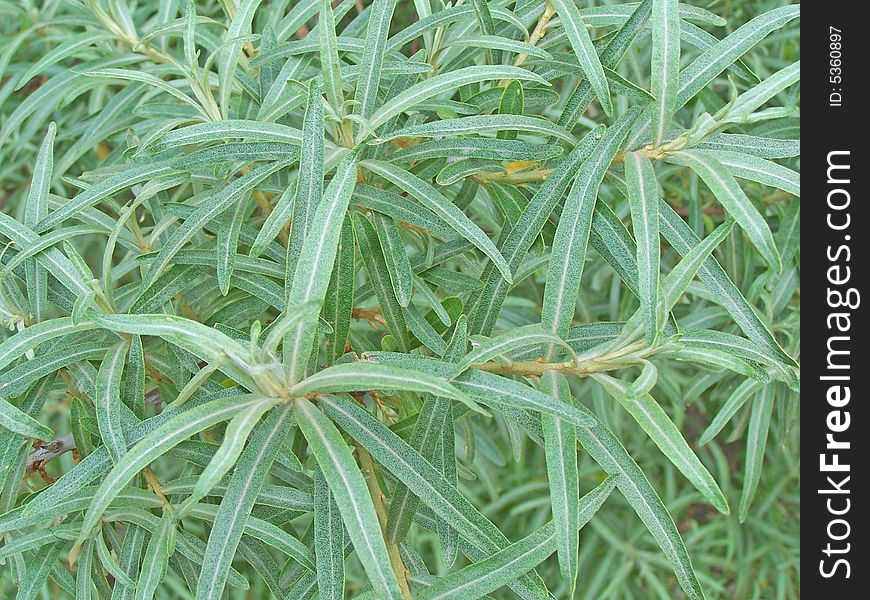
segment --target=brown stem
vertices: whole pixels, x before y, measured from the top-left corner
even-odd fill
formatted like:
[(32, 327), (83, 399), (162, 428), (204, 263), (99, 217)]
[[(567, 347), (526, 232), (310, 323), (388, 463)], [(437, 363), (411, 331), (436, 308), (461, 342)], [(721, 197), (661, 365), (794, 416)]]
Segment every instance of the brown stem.
[(35, 472), (43, 472), (46, 464), (51, 461), (66, 453), (76, 449), (76, 444), (71, 433), (50, 442), (40, 442), (30, 454), (27, 459), (25, 475), (25, 479)]
[(401, 558), (397, 544), (389, 541), (386, 536), (387, 514), (383, 501), (384, 496), (377, 479), (374, 462), (370, 454), (360, 444), (356, 443), (356, 454), (376, 512), (392, 566), (401, 592), (405, 600), (413, 600), (407, 580), (407, 570)]

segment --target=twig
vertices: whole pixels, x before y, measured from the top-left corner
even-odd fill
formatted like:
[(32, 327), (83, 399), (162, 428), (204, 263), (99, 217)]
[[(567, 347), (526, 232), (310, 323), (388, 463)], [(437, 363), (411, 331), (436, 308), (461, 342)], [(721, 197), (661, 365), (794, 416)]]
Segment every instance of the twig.
[(35, 472), (44, 473), (45, 465), (49, 462), (70, 451), (76, 450), (76, 444), (71, 433), (50, 442), (38, 442), (34, 450), (27, 458), (26, 469), (24, 478), (26, 479)]
[(371, 456), (360, 444), (356, 443), (356, 453), (381, 527), (388, 553), (401, 593), (406, 600), (411, 600), (412, 598), (407, 580), (407, 570), (401, 558), (397, 545), (386, 539), (387, 513), (383, 503), (383, 493), (377, 480), (374, 461)]

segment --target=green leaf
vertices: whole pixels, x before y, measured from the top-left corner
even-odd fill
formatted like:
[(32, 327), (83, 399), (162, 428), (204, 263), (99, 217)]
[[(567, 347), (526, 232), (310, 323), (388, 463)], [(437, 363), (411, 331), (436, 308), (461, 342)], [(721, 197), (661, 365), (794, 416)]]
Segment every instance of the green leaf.
[[(456, 598), (479, 598), (513, 581), (545, 560), (557, 548), (558, 526), (554, 520), (527, 536), (504, 549), (470, 565), (455, 573), (439, 579), (432, 585), (421, 592), (419, 598), (429, 600)], [(615, 477), (610, 477), (579, 500), (574, 518), (578, 531), (586, 524), (603, 504), (615, 486)]]
[[(303, 122), (303, 135), (307, 142), (303, 145), (299, 171), (292, 210), (292, 222), (286, 257), (288, 266), (292, 264), (292, 260), (297, 256), (308, 233), (318, 205), (323, 195), (324, 163), (324, 118), (321, 88), (312, 82), (309, 87), (306, 113)], [(284, 281), (287, 288), (292, 289), (294, 271), (288, 267), (288, 278)], [(276, 226), (280, 228), (287, 219), (285, 215), (276, 221)], [(275, 235), (270, 235), (268, 239), (273, 239)], [(282, 214), (277, 211), (272, 214)]]
[(364, 362), (355, 362), (335, 365), (322, 370), (299, 383), (290, 390), (289, 394), (297, 397), (315, 393), (328, 393), (375, 389), (388, 390), (399, 390), (433, 394), (462, 402), (475, 410), (482, 412), (480, 408), (464, 394), (445, 379), (422, 373), (386, 365), (375, 364)]
[(338, 358), (344, 354), (350, 328), (354, 304), (355, 248), (352, 226), (347, 218), (342, 226), (338, 252), (324, 303), (323, 312), (324, 317), (333, 329), (329, 337), (328, 350), (329, 364), (334, 364)]
[(573, 144), (577, 142), (572, 133), (547, 120), (536, 116), (522, 115), (475, 115), (451, 119), (434, 121), (418, 125), (414, 125), (397, 130), (384, 137), (380, 137), (371, 142), (377, 144), (400, 138), (433, 137), (499, 132), (507, 129), (554, 137)]
[[(523, 115), (524, 111), (524, 95), (522, 85), (516, 81), (511, 81), (505, 88), (500, 100), (499, 109), (499, 114), (506, 115)], [(496, 134), (499, 139), (512, 140), (517, 139), (518, 131), (507, 130), (509, 131), (501, 131)], [(527, 156), (523, 160), (530, 160)]]
[(609, 166), (639, 113), (639, 109), (635, 108), (626, 112), (605, 134), (599, 145), (598, 150), (583, 167), (566, 198), (553, 243), (553, 249), (545, 286), (541, 321), (558, 335), (566, 334), (573, 318), (584, 266), (593, 213), (600, 185)]
[(285, 405), (274, 408), (262, 422), (256, 426), (233, 471), (214, 519), (214, 525), (209, 537), (197, 586), (197, 598), (221, 598), (227, 580), (227, 576), (247, 521), (256, 499), (261, 491), (270, 468), (287, 436), (287, 427), (292, 415), (290, 407)]
[(513, 79), (525, 81), (534, 81), (540, 84), (549, 85), (544, 79), (528, 70), (517, 67), (502, 65), (492, 65), (490, 66), (471, 66), (458, 69), (454, 71), (442, 73), (415, 85), (384, 103), (370, 118), (370, 128), (375, 129), (393, 117), (415, 106), (420, 103), (444, 92), (458, 89), (464, 85), (486, 81), (506, 79)]
[(108, 448), (113, 461), (116, 465), (121, 460), (128, 447), (122, 426), (121, 411), (121, 380), (129, 345), (125, 340), (111, 348), (101, 363), (97, 377), (96, 384), (97, 395), (95, 401), (97, 421), (103, 444)]
[(715, 154), (705, 150), (688, 150), (674, 153), (669, 160), (690, 168), (697, 173), (730, 215), (735, 219), (774, 271), (781, 272), (782, 262), (771, 232), (764, 218), (742, 190), (732, 174), (718, 160)]
[(207, 495), (211, 490), (235, 464), (241, 454), (251, 432), (266, 412), (275, 405), (277, 401), (273, 399), (264, 399), (263, 401), (241, 410), (229, 421), (221, 444), (206, 467), (201, 473), (191, 494), (178, 511), (183, 514), (191, 506)]
[[(431, 462), (437, 468), (439, 464), (439, 450), (444, 461), (440, 466), (446, 477), (450, 473), (455, 474), (455, 458), (452, 453), (454, 440), (454, 426), (450, 400), (444, 397), (428, 396), (419, 412), (410, 442), (423, 458)], [(389, 511), (386, 534), (391, 542), (396, 543), (404, 539), (412, 522), (420, 500), (404, 485), (399, 485), (394, 491)], [(465, 317), (459, 317), (453, 335), (445, 350), (445, 360), (451, 360), (462, 356), (467, 346), (467, 331)]]
[[(716, 260), (712, 254), (698, 271), (699, 276), (720, 304), (724, 307), (750, 339), (766, 351), (781, 364), (787, 367), (797, 366), (796, 362), (784, 351), (768, 328), (761, 320), (756, 312)], [(661, 230), (664, 237), (683, 257), (701, 242), (688, 226), (665, 201), (660, 200), (659, 205)]]
[(755, 17), (724, 38), (717, 44), (706, 50), (687, 67), (680, 72), (679, 87), (676, 102), (676, 108), (682, 107), (717, 76), (728, 66), (736, 61), (754, 45), (770, 33), (780, 28), (800, 15), (800, 5), (788, 5), (771, 10)]
[(637, 394), (631, 387), (620, 381), (604, 374), (594, 374), (593, 377), (629, 412), (665, 455), (709, 502), (723, 514), (730, 514), (728, 502), (715, 480), (688, 445), (677, 427), (657, 402), (647, 393)]
[(422, 204), (434, 213), (463, 237), (472, 243), (492, 260), (507, 281), (511, 282), (511, 272), (504, 258), (493, 243), (479, 227), (475, 224), (457, 207), (441, 194), (435, 187), (413, 174), (388, 163), (366, 160), (362, 164), (365, 168), (381, 176), (412, 195)]
[[(549, 482), (551, 507), (558, 558), (563, 580), (567, 582), (570, 590), (569, 597), (574, 595), (578, 571), (579, 517), (579, 502), (578, 498), (579, 482), (577, 453), (576, 428), (571, 424), (549, 415), (542, 415), (541, 421), (543, 433), (547, 470)], [(559, 401), (571, 403), (570, 389), (564, 376), (554, 371), (548, 371), (541, 377), (541, 390), (549, 394)]]
[(52, 440), (54, 435), (51, 429), (43, 425), (4, 399), (0, 397), (0, 426), (15, 433), (37, 439), (46, 440)]
[(323, 83), (327, 98), (336, 114), (341, 115), (342, 108), (344, 101), (342, 88), (343, 84), (341, 74), (335, 28), (336, 24), (332, 4), (329, 0), (321, 0), (318, 23), (320, 58)]
[[(584, 449), (607, 472), (612, 475), (619, 475), (616, 481), (618, 487), (663, 551), (673, 567), (678, 582), (689, 598), (702, 600), (705, 596), (679, 532), (671, 516), (647, 478), (616, 436), (603, 425), (599, 423), (591, 428), (577, 427), (577, 436)], [(578, 408), (592, 416), (588, 411), (578, 404)]]
[(343, 600), (345, 575), (344, 561), (345, 533), (341, 514), (329, 489), (327, 481), (319, 469), (315, 474), (314, 513), (314, 545), (316, 557), (316, 569), (319, 597), (325, 600)]
[(552, 4), (558, 14), (571, 46), (583, 70), (606, 114), (610, 115), (613, 109), (610, 97), (610, 92), (600, 59), (595, 50), (579, 9), (573, 0), (552, 0)]
[[(326, 188), (313, 216), (309, 230), (314, 233), (305, 237), (298, 256), (293, 279), (293, 285), (288, 298), (288, 306), (311, 303), (320, 307), (324, 301), (332, 269), (338, 250), (341, 227), (357, 178), (358, 151), (354, 150), (347, 154), (338, 167), (335, 175)], [(300, 322), (286, 337), (293, 343), (284, 345), (284, 362), (289, 371), (288, 375), (291, 382), (297, 381), (303, 376), (311, 354), (316, 325), (316, 321)]]
[(775, 385), (767, 385), (753, 398), (752, 409), (747, 430), (746, 453), (746, 464), (742, 490), (738, 513), (739, 520), (742, 524), (746, 520), (761, 477), (763, 463), (773, 408)]
[[(152, 600), (159, 585), (166, 573), (170, 557), (174, 552), (177, 522), (173, 514), (169, 511), (165, 511), (155, 534), (150, 537), (144, 556), (138, 578), (135, 587), (135, 600)], [(79, 559), (78, 568), (81, 569), (86, 566)]]
[(718, 434), (737, 412), (761, 387), (760, 383), (751, 379), (747, 379), (740, 384), (730, 395), (720, 410), (716, 415), (702, 434), (698, 441), (699, 445), (704, 445), (710, 442)]
[[(24, 219), (24, 225), (31, 228), (48, 214), (48, 200), (53, 168), (53, 150), (56, 133), (56, 124), (51, 122), (41, 145), (34, 166), (30, 186), (25, 204)], [(43, 266), (35, 260), (28, 260), (25, 266), (25, 275), (31, 312), (37, 322), (44, 319), (47, 308), (48, 296), (48, 275)]]
[(387, 216), (375, 213), (371, 216), (384, 257), (394, 292), (400, 306), (407, 307), (411, 302), (413, 284), (411, 267), (405, 249), (405, 245), (401, 237), (397, 226), (394, 220)]
[(228, 29), (224, 36), (224, 43), (218, 51), (219, 100), (221, 115), (225, 118), (229, 118), (230, 97), (233, 90), (236, 77), (236, 72), (241, 55), (243, 45), (239, 40), (251, 34), (254, 15), (262, 0), (240, 0), (236, 8)]
[(679, 4), (678, 0), (653, 0), (651, 20), (652, 38), (652, 53), (650, 83), (652, 96), (656, 99), (652, 121), (653, 139), (655, 145), (660, 145), (668, 131), (670, 122), (677, 107), (677, 96), (679, 84), (680, 46), (681, 32), (678, 8)]
[(319, 404), (342, 428), (358, 442), (382, 465), (401, 481), (440, 517), (457, 530), (460, 535), (481, 551), (488, 553), (493, 553), (510, 545), (507, 538), (428, 462), (406, 443), (357, 405), (333, 396), (322, 396)]
[(380, 83), (390, 26), (397, 0), (373, 0), (369, 11), (365, 44), (361, 63), (363, 67), (357, 80), (355, 99), (357, 106), (356, 113), (366, 120), (372, 115), (377, 98)]
[(719, 151), (715, 155), (719, 161), (733, 176), (753, 181), (782, 190), (797, 197), (800, 197), (800, 177), (799, 173), (771, 161), (754, 156), (737, 152)]
[(392, 570), (387, 550), (381, 532), (376, 513), (363, 476), (340, 434), (333, 424), (317, 408), (304, 398), (297, 398), (294, 402), (294, 411), (298, 425), (305, 436), (332, 493), (358, 557), (377, 592), (383, 598), (400, 600), (402, 596)]
[[(262, 401), (260, 396), (235, 396), (212, 401), (174, 416), (136, 442), (127, 452), (122, 460), (106, 475), (97, 491), (84, 519), (79, 543), (83, 542), (97, 525), (103, 513), (112, 501), (137, 473), (151, 462), (191, 436), (217, 423), (231, 418), (239, 411), (248, 406)], [(98, 456), (92, 453), (90, 457)]]
[(657, 200), (659, 193), (658, 185), (652, 163), (647, 157), (636, 153), (627, 153), (625, 157), (625, 174), (634, 235), (637, 243), (638, 285), (646, 337), (649, 343), (654, 342), (662, 326), (660, 314), (657, 308), (660, 291), (659, 276), (661, 254), (659, 234), (659, 214)]

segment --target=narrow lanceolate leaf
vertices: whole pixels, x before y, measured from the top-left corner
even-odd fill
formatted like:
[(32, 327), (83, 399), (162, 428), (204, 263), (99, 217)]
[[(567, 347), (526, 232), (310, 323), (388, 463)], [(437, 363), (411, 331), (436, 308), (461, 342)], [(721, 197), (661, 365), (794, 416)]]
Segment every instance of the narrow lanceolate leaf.
[(635, 108), (626, 112), (605, 134), (593, 156), (583, 166), (566, 199), (553, 243), (552, 255), (547, 274), (542, 311), (542, 323), (560, 336), (567, 334), (574, 314), (584, 266), (594, 207), (597, 200), (598, 190), (606, 172), (640, 111)]
[[(545, 525), (526, 537), (512, 544), (506, 548), (457, 572), (437, 580), (430, 586), (421, 591), (419, 598), (429, 600), (440, 600), (470, 598), (479, 598), (515, 580), (541, 563), (557, 548), (558, 526), (554, 520)], [(616, 485), (615, 477), (610, 477), (579, 500), (574, 518), (578, 530), (588, 523), (609, 496)]]
[[(579, 482), (576, 435), (576, 427), (570, 423), (549, 415), (542, 415), (541, 423), (544, 436), (544, 443), (554, 529), (558, 559), (563, 579), (570, 589), (569, 597), (573, 597), (578, 573), (579, 513)], [(572, 400), (568, 383), (563, 375), (554, 371), (548, 371), (541, 377), (541, 390), (559, 401), (570, 404)]]
[[(51, 122), (41, 145), (34, 165), (28, 194), (25, 202), (24, 219), (24, 226), (31, 228), (48, 215), (48, 198), (53, 169), (53, 149), (56, 132), (56, 124)], [(43, 266), (34, 259), (28, 259), (25, 264), (25, 275), (31, 312), (35, 321), (40, 321), (44, 319), (47, 308), (48, 296), (48, 274)]]
[(231, 476), (219, 508), (214, 519), (214, 525), (210, 533), (197, 586), (197, 598), (208, 599), (218, 599), (222, 597), (228, 574), (246, 522), (271, 467), (287, 436), (288, 425), (292, 417), (292, 410), (287, 405), (277, 407), (256, 427)]
[[(516, 81), (512, 81), (507, 86), (501, 96), (499, 107), (499, 114), (508, 115), (523, 115), (524, 111), (524, 95), (522, 85)], [(498, 139), (511, 140), (516, 139), (518, 134), (517, 130), (508, 130), (497, 132)], [(531, 160), (527, 158), (524, 160)]]
[(697, 173), (726, 210), (738, 223), (774, 271), (778, 272), (782, 271), (782, 262), (771, 232), (763, 216), (748, 198), (730, 172), (717, 159), (715, 153), (707, 150), (688, 150), (674, 153), (671, 158), (674, 162), (690, 168)]
[(733, 221), (728, 220), (718, 227), (689, 252), (683, 258), (666, 276), (663, 283), (663, 299), (665, 311), (671, 310), (688, 287), (690, 283), (718, 245), (723, 242), (730, 232), (733, 226)]
[[(603, 66), (613, 70), (623, 57), (636, 38), (645, 27), (652, 11), (652, 0), (643, 0), (632, 11), (623, 25), (612, 37), (600, 54), (600, 59)], [(559, 125), (571, 128), (585, 111), (592, 99), (593, 89), (588, 79), (580, 82), (568, 98), (565, 106), (558, 120)]]
[(413, 174), (388, 163), (377, 161), (364, 161), (363, 166), (386, 179), (415, 197), (418, 201), (437, 215), (460, 235), (472, 243), (491, 259), (507, 281), (511, 282), (511, 272), (504, 258), (494, 244), (478, 226), (474, 223), (455, 205), (446, 198), (443, 194), (430, 184)]
[(236, 7), (235, 13), (224, 37), (224, 44), (220, 50), (217, 63), (219, 80), (220, 108), (223, 118), (229, 118), (230, 98), (234, 88), (236, 72), (243, 49), (243, 45), (238, 39), (250, 35), (252, 28), (252, 22), (256, 11), (262, 0), (240, 0)]
[[(413, 125), (396, 130), (385, 136), (377, 138), (370, 143), (378, 144), (395, 139), (402, 138), (431, 137), (439, 139), (443, 136), (490, 133), (511, 130), (560, 139), (574, 145), (576, 141), (572, 133), (548, 120), (536, 116), (526, 115), (474, 115), (452, 119), (433, 121), (417, 125)], [(468, 138), (463, 140), (474, 142), (476, 138)], [(408, 153), (414, 152), (412, 147)], [(492, 158), (502, 158), (497, 156)]]
[(74, 333), (79, 333), (98, 328), (98, 324), (91, 322), (86, 322), (73, 323), (71, 317), (62, 317), (41, 322), (26, 328), (6, 339), (0, 345), (0, 369), (4, 369), (14, 361), (45, 342)]
[(800, 80), (800, 61), (797, 61), (780, 70), (749, 90), (738, 96), (728, 108), (724, 118), (729, 121), (738, 123), (747, 118), (769, 100), (785, 89)]
[(760, 382), (750, 379), (746, 379), (734, 390), (698, 440), (699, 444), (704, 445), (710, 442), (718, 434), (737, 412), (762, 386)]
[(738, 516), (741, 523), (746, 520), (761, 477), (764, 457), (770, 427), (776, 388), (775, 384), (769, 384), (758, 394), (753, 399), (752, 410), (747, 430), (746, 455), (746, 463)]
[(314, 509), (314, 543), (319, 597), (325, 600), (344, 600), (344, 580), (345, 576), (344, 561), (345, 534), (341, 514), (329, 488), (328, 483), (319, 469), (315, 474)]
[(393, 338), (398, 350), (405, 352), (410, 351), (411, 345), (406, 314), (402, 309), (393, 286), (385, 253), (379, 242), (377, 232), (369, 219), (359, 212), (355, 212), (353, 216), (353, 227), (356, 240), (378, 302), (387, 330)]
[(493, 65), (491, 66), (471, 66), (440, 74), (415, 85), (384, 103), (370, 118), (370, 127), (375, 129), (393, 117), (415, 106), (420, 103), (444, 92), (457, 89), (465, 85), (487, 81), (506, 79), (513, 79), (525, 81), (534, 81), (540, 84), (549, 85), (544, 79), (528, 70), (522, 68), (504, 65)]
[(0, 426), (15, 433), (37, 439), (44, 440), (49, 440), (53, 439), (53, 433), (51, 429), (40, 423), (24, 412), (4, 399), (0, 397)]
[[(37, 261), (45, 267), (47, 272), (55, 278), (76, 298), (86, 294), (92, 293), (92, 289), (82, 278), (78, 271), (67, 257), (56, 248), (50, 248), (36, 255)], [(16, 221), (10, 216), (0, 211), (0, 233), (19, 247), (24, 248), (38, 242), (39, 236), (31, 229)]]
[(356, 113), (364, 119), (368, 119), (372, 115), (377, 98), (378, 92), (392, 17), (396, 4), (396, 0), (374, 0), (369, 10), (365, 45), (361, 64), (362, 68), (358, 77), (355, 95)]
[(345, 220), (342, 226), (340, 241), (323, 309), (323, 316), (332, 328), (332, 332), (329, 336), (327, 352), (328, 364), (332, 364), (345, 353), (353, 310), (354, 299), (355, 257), (355, 247), (352, 226), (349, 220)]
[(296, 396), (303, 396), (314, 393), (329, 393), (376, 389), (385, 390), (399, 390), (433, 394), (466, 403), (477, 410), (481, 410), (459, 390), (445, 379), (419, 372), (407, 370), (390, 365), (374, 364), (367, 362), (354, 362), (336, 365), (325, 369), (311, 376), (292, 388), (289, 393)]
[(630, 386), (621, 381), (603, 374), (592, 375), (634, 418), (664, 454), (715, 508), (725, 515), (730, 513), (727, 500), (713, 477), (691, 449), (676, 426), (657, 402), (648, 394), (634, 394)]
[[(305, 237), (297, 261), (293, 278), (293, 286), (288, 299), (288, 306), (312, 303), (319, 307), (323, 304), (341, 236), (341, 226), (357, 179), (358, 150), (353, 150), (343, 159), (318, 204), (309, 229), (313, 233)], [(310, 357), (317, 324), (316, 319), (298, 323), (285, 337), (291, 342), (284, 345), (284, 362), (288, 369), (289, 381), (297, 381), (303, 376)]]
[[(303, 243), (307, 235), (323, 193), (324, 166), (324, 115), (321, 89), (314, 81), (309, 86), (308, 100), (303, 121), (303, 136), (307, 143), (303, 145), (292, 211), (292, 221), (286, 256), (288, 266), (285, 293), (292, 289), (294, 270), (290, 267), (298, 257)], [(286, 221), (286, 216), (275, 223), (280, 228)], [(270, 235), (268, 239), (273, 239), (275, 235)]]
[[(373, 458), (407, 486), (426, 505), (451, 526), (478, 551), (488, 554), (496, 552), (508, 546), (509, 542), (502, 532), (473, 506), (432, 464), (421, 457), (419, 453), (353, 401), (333, 396), (322, 396), (319, 405), (350, 435), (369, 451)], [(536, 588), (539, 595), (546, 592), (539, 578), (526, 578)]]
[[(174, 515), (169, 511), (164, 511), (156, 532), (149, 539), (136, 583), (134, 600), (152, 600), (159, 585), (165, 575), (169, 562), (170, 556), (174, 553), (177, 521)], [(82, 568), (81, 561), (78, 568)]]
[(800, 197), (800, 174), (788, 168), (766, 159), (738, 152), (718, 151), (715, 156), (733, 176), (759, 183), (782, 190), (797, 197)]
[(754, 45), (770, 33), (780, 28), (800, 15), (800, 5), (789, 5), (765, 12), (747, 22), (713, 46), (706, 50), (687, 67), (680, 72), (680, 87), (676, 104), (677, 108), (683, 106), (726, 68), (735, 62)]
[(191, 494), (185, 501), (184, 506), (191, 506), (207, 495), (211, 490), (235, 464), (241, 454), (250, 433), (257, 424), (264, 413), (277, 403), (274, 399), (263, 399), (262, 401), (242, 410), (230, 420), (225, 432), (223, 441), (206, 467), (201, 473)]
[(612, 106), (609, 89), (600, 59), (595, 49), (578, 7), (573, 0), (553, 0), (552, 4), (558, 14), (571, 46), (583, 70), (606, 114), (611, 114)]
[(95, 401), (98, 426), (103, 443), (108, 448), (114, 462), (118, 464), (127, 448), (126, 438), (122, 427), (121, 410), (121, 379), (129, 346), (129, 342), (122, 342), (111, 348), (101, 363), (96, 382), (97, 395)]
[(370, 581), (380, 597), (391, 600), (401, 600), (402, 596), (392, 568), (372, 501), (362, 474), (340, 433), (326, 416), (306, 399), (300, 397), (293, 403), (296, 419), (326, 480), (341, 514), (349, 536)]
[(233, 205), (238, 202), (264, 180), (289, 164), (294, 161), (279, 161), (279, 162), (263, 165), (236, 179), (197, 208), (169, 238), (158, 253), (142, 283), (142, 289), (146, 289), (153, 285), (165, 267), (171, 262), (173, 257), (210, 221), (222, 214)]
[[(84, 518), (80, 542), (87, 538), (99, 522), (102, 514), (116, 496), (141, 469), (191, 436), (222, 421), (232, 418), (238, 411), (243, 410), (248, 406), (263, 401), (259, 396), (236, 396), (208, 402), (172, 417), (129, 448), (123, 459), (108, 473), (95, 493), (93, 501)], [(97, 455), (93, 453), (89, 458)]]
[(635, 153), (627, 153), (625, 159), (625, 174), (634, 235), (637, 245), (637, 257), (640, 300), (647, 340), (651, 343), (655, 340), (662, 325), (657, 308), (659, 292), (660, 249), (658, 204), (659, 190), (652, 163), (648, 157)]
[[(596, 426), (587, 428), (577, 427), (577, 437), (586, 452), (609, 474), (618, 475), (617, 486), (663, 551), (673, 567), (678, 582), (687, 596), (693, 600), (702, 600), (705, 596), (692, 564), (683, 540), (669, 512), (643, 472), (616, 436), (599, 422)], [(594, 419), (593, 414), (577, 402), (578, 408)]]
[(321, 68), (324, 90), (333, 110), (336, 114), (341, 115), (343, 100), (341, 68), (336, 37), (336, 23), (331, 0), (321, 0), (318, 24)]
[(652, 38), (652, 55), (650, 80), (651, 94), (656, 99), (652, 122), (653, 140), (656, 145), (660, 145), (668, 131), (671, 120), (676, 109), (677, 96), (679, 85), (680, 39), (680, 18), (678, 8), (679, 0), (653, 0), (651, 20)]
[[(588, 133), (574, 149), (558, 166), (536, 192), (524, 210), (516, 224), (511, 229), (501, 247), (513, 273), (518, 270), (556, 204), (561, 198), (580, 165), (584, 163), (597, 147), (604, 127), (597, 127)], [(469, 332), (487, 335), (491, 332), (509, 290), (509, 285), (494, 270), (487, 267), (481, 279), (485, 283), (478, 298), (469, 302), (472, 306), (469, 317)]]
[[(794, 367), (798, 364), (784, 351), (767, 326), (761, 321), (756, 310), (752, 307), (715, 258), (711, 255), (698, 272), (699, 276), (717, 300), (728, 312), (750, 339), (768, 352), (771, 357), (786, 367)], [(681, 255), (686, 256), (700, 241), (685, 222), (664, 200), (659, 200), (662, 233), (665, 238)]]
[(233, 207), (224, 213), (217, 234), (218, 255), (216, 268), (218, 284), (222, 295), (227, 295), (230, 288), (230, 280), (235, 268), (240, 232), (247, 210), (249, 202), (249, 197), (246, 193)]
[(170, 315), (157, 314), (129, 315), (110, 314), (98, 315), (94, 314), (94, 324), (119, 333), (158, 336), (219, 368), (250, 389), (256, 389), (255, 379), (250, 374), (247, 349), (235, 340), (215, 329), (192, 320)]
[[(453, 452), (455, 437), (451, 401), (445, 397), (427, 396), (418, 415), (410, 443), (425, 458), (445, 474), (451, 473), (455, 474), (455, 459)], [(419, 500), (406, 486), (399, 484), (395, 490), (390, 505), (386, 534), (391, 542), (396, 543), (402, 541), (407, 533), (418, 507)], [(444, 360), (451, 361), (462, 356), (467, 346), (467, 334), (466, 319), (462, 315), (458, 320), (452, 337), (444, 352)], [(447, 535), (455, 537), (455, 531), (445, 525), (448, 529)], [(439, 461), (439, 455), (443, 460)]]
[(392, 218), (376, 213), (372, 217), (377, 235), (385, 260), (387, 268), (397, 300), (401, 306), (407, 307), (411, 300), (413, 288), (412, 270), (405, 250), (405, 246), (395, 222)]

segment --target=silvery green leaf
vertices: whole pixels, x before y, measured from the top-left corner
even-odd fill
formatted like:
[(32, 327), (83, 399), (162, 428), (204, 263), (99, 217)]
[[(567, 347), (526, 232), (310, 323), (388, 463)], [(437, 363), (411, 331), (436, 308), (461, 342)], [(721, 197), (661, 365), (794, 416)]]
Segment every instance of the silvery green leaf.
[(771, 232), (763, 217), (739, 186), (734, 177), (709, 150), (689, 150), (674, 153), (671, 157), (672, 161), (690, 168), (697, 173), (726, 210), (737, 222), (765, 258), (772, 269), (777, 272), (782, 271), (782, 263)]
[(552, 3), (555, 8), (567, 35), (573, 50), (605, 112), (609, 115), (613, 109), (610, 97), (610, 92), (600, 59), (595, 50), (579, 9), (573, 0), (554, 0)]
[(294, 400), (294, 412), (300, 428), (304, 434), (329, 486), (343, 519), (346, 529), (358, 556), (372, 584), (383, 598), (399, 600), (402, 596), (394, 575), (375, 511), (364, 478), (340, 434), (330, 420), (317, 408), (304, 398)]

